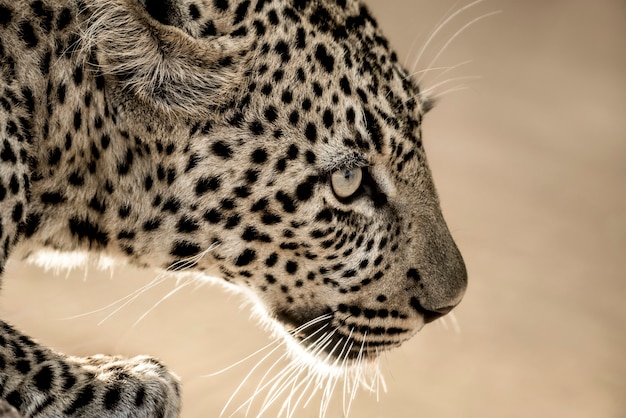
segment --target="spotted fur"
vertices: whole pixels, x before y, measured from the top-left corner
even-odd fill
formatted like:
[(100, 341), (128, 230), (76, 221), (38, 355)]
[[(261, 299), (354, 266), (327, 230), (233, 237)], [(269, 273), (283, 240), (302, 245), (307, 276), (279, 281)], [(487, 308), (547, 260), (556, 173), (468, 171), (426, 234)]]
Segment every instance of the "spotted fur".
[[(86, 251), (140, 265), (164, 269), (182, 265), (198, 277), (213, 276), (248, 293), (264, 316), (319, 362), (341, 360), (342, 367), (371, 358), (409, 339), (425, 324), (445, 314), (460, 301), (466, 286), (465, 266), (443, 220), (422, 145), (420, 123), (430, 105), (400, 65), (367, 9), (355, 0), (0, 0), (0, 267), (15, 249), (28, 257), (43, 248), (64, 252)], [(177, 416), (180, 404), (178, 379), (153, 358), (69, 357), (41, 346), (7, 324), (0, 321), (0, 396), (24, 416)], [(364, 177), (356, 193), (343, 199), (334, 192), (331, 175), (360, 169)]]

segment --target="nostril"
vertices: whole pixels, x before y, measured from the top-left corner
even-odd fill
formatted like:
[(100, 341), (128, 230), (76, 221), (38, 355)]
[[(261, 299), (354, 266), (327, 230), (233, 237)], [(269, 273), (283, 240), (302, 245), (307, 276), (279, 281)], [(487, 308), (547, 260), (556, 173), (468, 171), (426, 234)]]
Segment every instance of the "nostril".
[(412, 307), (420, 314), (422, 315), (426, 324), (427, 324), (436, 320), (450, 312), (455, 306), (450, 306), (439, 308), (435, 310), (428, 310), (424, 308), (416, 297), (412, 297), (410, 302)]

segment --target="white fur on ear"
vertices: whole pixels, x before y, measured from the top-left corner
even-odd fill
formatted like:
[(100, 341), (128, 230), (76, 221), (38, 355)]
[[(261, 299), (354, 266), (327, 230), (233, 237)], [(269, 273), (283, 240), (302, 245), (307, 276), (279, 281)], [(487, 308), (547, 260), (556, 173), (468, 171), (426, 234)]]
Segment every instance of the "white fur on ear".
[(94, 17), (89, 20), (85, 37), (85, 47), (95, 52), (100, 71), (113, 80), (113, 95), (126, 110), (148, 106), (161, 114), (183, 118), (207, 115), (213, 112), (216, 107), (224, 104), (241, 81), (250, 40), (246, 37), (232, 37), (228, 34), (208, 39), (196, 39), (174, 26), (163, 24), (156, 20), (138, 3), (121, 0), (97, 0), (95, 6)]

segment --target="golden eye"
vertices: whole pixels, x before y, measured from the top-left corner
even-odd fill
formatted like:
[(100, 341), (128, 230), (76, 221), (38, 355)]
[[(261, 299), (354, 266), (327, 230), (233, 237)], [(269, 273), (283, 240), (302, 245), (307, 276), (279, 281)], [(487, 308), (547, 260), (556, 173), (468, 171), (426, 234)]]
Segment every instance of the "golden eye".
[(352, 196), (359, 190), (363, 177), (363, 173), (361, 168), (357, 167), (352, 169), (338, 171), (332, 174), (331, 179), (332, 188), (337, 197), (344, 199)]

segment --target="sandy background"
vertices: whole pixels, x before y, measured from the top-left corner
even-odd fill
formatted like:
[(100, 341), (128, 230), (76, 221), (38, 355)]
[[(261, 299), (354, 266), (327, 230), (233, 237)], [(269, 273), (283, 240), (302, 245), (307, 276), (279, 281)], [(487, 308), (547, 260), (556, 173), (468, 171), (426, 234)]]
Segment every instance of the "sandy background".
[[(389, 391), (379, 399), (360, 393), (353, 407), (353, 417), (570, 417), (626, 417), (626, 201), (626, 3), (622, 0), (489, 0), (466, 11), (443, 30), (426, 51), (416, 70), (425, 69), (451, 35), (471, 20), (498, 9), (503, 12), (475, 24), (457, 38), (434, 65), (448, 66), (473, 61), (444, 75), (433, 71), (423, 78), (425, 88), (452, 77), (481, 76), (440, 85), (435, 91), (466, 87), (464, 91), (446, 94), (424, 123), (425, 141), (447, 219), (466, 261), (471, 282), (464, 301), (455, 312), (461, 333), (436, 323), (383, 360)], [(154, 273), (118, 268), (113, 276), (91, 269), (57, 277), (15, 261), (7, 268), (0, 305), (1, 317), (67, 354), (85, 355), (99, 352), (131, 354), (148, 353), (159, 357), (182, 376), (185, 385), (183, 417), (215, 417), (253, 363), (247, 363), (216, 377), (202, 377), (229, 365), (267, 344), (267, 338), (248, 318), (248, 310), (240, 310), (241, 300), (217, 288), (183, 289), (151, 311), (136, 327), (134, 322), (175, 286), (171, 281), (161, 284), (98, 326), (109, 311), (69, 320), (63, 318), (89, 312), (126, 296), (153, 278)], [(369, 4), (401, 57), (410, 63), (433, 28), (454, 4), (453, 0), (369, 0)], [(299, 417), (317, 417), (316, 405), (297, 412)], [(328, 417), (342, 417), (339, 401), (330, 408)]]

